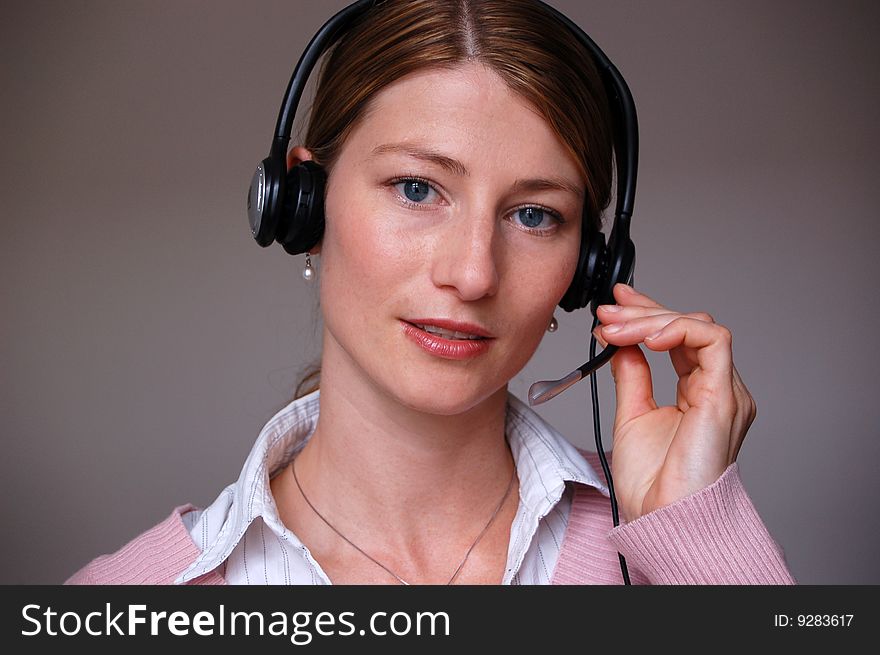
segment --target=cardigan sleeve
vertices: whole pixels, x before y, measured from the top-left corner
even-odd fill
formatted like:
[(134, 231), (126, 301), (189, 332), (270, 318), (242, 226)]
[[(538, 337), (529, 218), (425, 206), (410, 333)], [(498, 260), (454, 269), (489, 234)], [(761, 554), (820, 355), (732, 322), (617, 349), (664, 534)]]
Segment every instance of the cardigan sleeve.
[[(187, 504), (175, 508), (171, 515), (122, 547), (116, 552), (98, 557), (68, 578), (65, 585), (141, 585), (172, 584), (177, 575), (199, 556), (200, 552), (181, 521), (181, 514), (194, 509), (193, 505)], [(207, 584), (218, 584), (219, 575), (215, 575)]]
[(782, 550), (769, 533), (743, 486), (737, 465), (734, 461), (712, 485), (613, 529), (607, 535), (609, 540), (627, 560), (645, 576), (650, 584), (797, 584), (789, 571)]

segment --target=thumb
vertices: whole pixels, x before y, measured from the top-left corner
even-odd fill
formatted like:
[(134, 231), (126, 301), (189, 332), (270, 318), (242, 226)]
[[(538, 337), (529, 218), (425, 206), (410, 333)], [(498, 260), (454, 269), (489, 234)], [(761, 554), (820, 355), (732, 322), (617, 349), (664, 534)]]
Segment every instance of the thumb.
[(615, 420), (615, 426), (624, 424), (630, 420), (638, 417), (647, 412), (657, 409), (657, 405), (653, 397), (653, 391), (651, 371), (646, 358), (639, 345), (621, 346), (611, 360), (611, 372), (615, 382), (617, 401), (617, 410)]

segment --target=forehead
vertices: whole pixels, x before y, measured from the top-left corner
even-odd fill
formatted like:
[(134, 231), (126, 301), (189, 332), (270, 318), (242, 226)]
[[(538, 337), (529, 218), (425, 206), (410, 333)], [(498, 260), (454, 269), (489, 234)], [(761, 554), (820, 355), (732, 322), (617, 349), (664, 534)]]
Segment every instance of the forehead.
[(434, 148), (461, 160), (471, 170), (489, 167), (496, 169), (541, 167), (579, 180), (578, 169), (569, 152), (545, 120), (530, 103), (510, 89), (498, 74), (480, 64), (468, 64), (454, 69), (428, 69), (407, 76), (387, 86), (373, 98), (363, 118), (346, 143), (365, 157), (377, 148), (389, 143), (410, 143)]

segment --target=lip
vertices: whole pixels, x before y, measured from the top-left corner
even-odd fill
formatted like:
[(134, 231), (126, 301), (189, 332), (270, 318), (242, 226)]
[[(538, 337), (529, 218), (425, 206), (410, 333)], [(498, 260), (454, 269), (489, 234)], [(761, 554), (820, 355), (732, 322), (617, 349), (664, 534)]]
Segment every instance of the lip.
[[(494, 338), (481, 328), (476, 325), (438, 319), (416, 319), (412, 322), (401, 319), (403, 330), (407, 337), (428, 353), (444, 359), (457, 360), (464, 360), (476, 357), (487, 352)], [(427, 332), (415, 326), (413, 322), (432, 325), (443, 328), (485, 337), (479, 340), (450, 340)]]
[(411, 324), (430, 325), (438, 327), (443, 329), (460, 332), (487, 338), (494, 338), (492, 334), (478, 325), (470, 323), (438, 318), (416, 318), (412, 319), (402, 319), (406, 322)]

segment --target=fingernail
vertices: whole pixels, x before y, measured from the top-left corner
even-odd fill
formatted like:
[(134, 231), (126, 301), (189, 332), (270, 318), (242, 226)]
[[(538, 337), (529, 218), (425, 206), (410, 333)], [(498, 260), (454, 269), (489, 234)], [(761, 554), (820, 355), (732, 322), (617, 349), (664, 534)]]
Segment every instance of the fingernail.
[(625, 283), (620, 282), (619, 285), (629, 292), (634, 292), (634, 288)]
[(598, 343), (604, 348), (608, 345), (607, 341), (602, 337), (601, 332), (601, 327), (597, 327), (593, 332), (593, 334), (596, 338)]
[(599, 305), (599, 309), (611, 313), (618, 312), (623, 308), (619, 305)]
[(645, 340), (651, 340), (655, 339), (661, 335), (662, 330), (661, 330), (645, 337)]
[(617, 323), (606, 326), (602, 326), (602, 330), (604, 334), (612, 334), (620, 331), (623, 327), (623, 323)]

